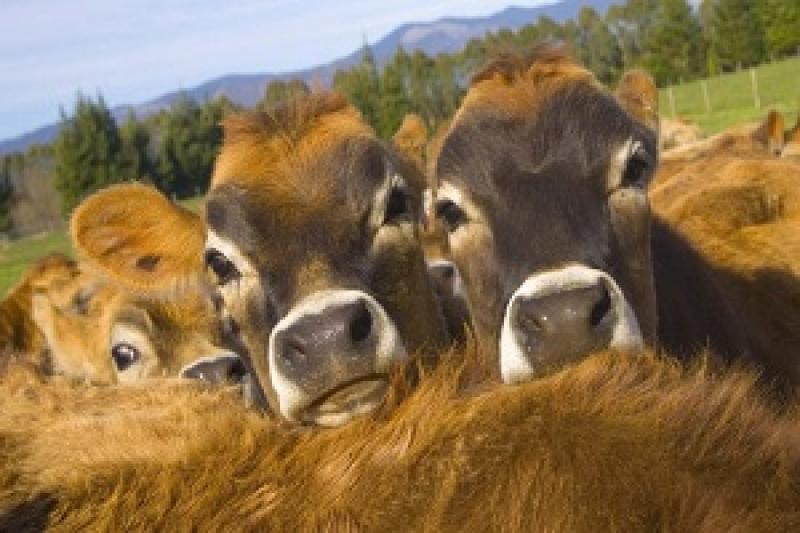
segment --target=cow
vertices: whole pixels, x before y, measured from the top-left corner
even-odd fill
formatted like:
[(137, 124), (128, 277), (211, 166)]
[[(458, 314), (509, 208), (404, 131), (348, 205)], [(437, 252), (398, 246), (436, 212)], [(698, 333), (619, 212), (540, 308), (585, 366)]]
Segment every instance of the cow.
[(750, 123), (733, 127), (713, 136), (667, 150), (661, 154), (659, 168), (652, 182), (652, 189), (669, 186), (670, 177), (691, 165), (703, 176), (710, 175), (732, 158), (763, 159), (772, 159), (780, 156), (784, 149), (786, 132), (784, 130), (784, 115), (777, 110), (770, 110), (762, 123)]
[(86, 303), (87, 308), (81, 312), (59, 306), (52, 293), (42, 292), (33, 294), (32, 309), (33, 321), (44, 335), (48, 351), (48, 369), (52, 373), (97, 384), (132, 383), (148, 378), (175, 377), (202, 379), (212, 383), (240, 383), (246, 375), (239, 356), (225, 345), (223, 328), (209, 295), (201, 290), (189, 290), (169, 295), (147, 295), (105, 284), (95, 290)]
[(143, 385), (136, 388), (28, 387), (12, 395), (0, 389), (0, 530), (119, 530), (434, 531), (796, 531), (800, 526), (800, 425), (796, 411), (780, 414), (770, 408), (750, 372), (713, 370), (707, 362), (686, 367), (648, 353), (636, 358), (621, 358), (615, 353), (598, 353), (561, 372), (517, 387), (497, 386), (467, 393), (459, 385), (467, 368), (450, 363), (473, 358), (466, 353), (446, 359), (386, 416), (361, 418), (346, 426), (323, 431), (285, 427), (246, 409), (226, 391), (185, 385)]
[(497, 342), (502, 379), (510, 383), (525, 381), (580, 359), (595, 349), (607, 347), (636, 354), (646, 345), (662, 347), (675, 356), (686, 358), (707, 346), (725, 360), (756, 358), (744, 332), (750, 324), (740, 318), (713, 275), (713, 269), (686, 239), (650, 211), (646, 189), (657, 166), (657, 89), (648, 74), (635, 70), (624, 75), (615, 95), (608, 93), (590, 73), (556, 49), (541, 49), (528, 58), (509, 56), (494, 60), (475, 77), (443, 143), (436, 165), (438, 184), (434, 213), (448, 229), (451, 252), (464, 281), (471, 316), (477, 337)]
[(712, 268), (712, 275), (736, 314), (753, 352), (768, 370), (767, 375), (780, 377), (781, 384), (790, 386), (800, 382), (800, 230), (800, 183), (800, 162), (786, 157), (779, 159), (757, 159), (731, 158), (709, 175), (691, 164), (670, 179), (669, 185), (651, 191), (650, 199), (653, 212), (689, 241)]
[[(36, 262), (2, 304), (4, 336), (7, 341), (8, 358), (30, 363), (41, 375), (58, 375), (95, 384), (129, 383), (152, 377), (174, 377), (197, 378), (216, 383), (239, 382), (245, 377), (241, 359), (224, 345), (224, 332), (209, 293), (201, 284), (188, 285), (171, 293), (149, 293), (129, 287), (122, 283), (110, 283), (98, 272), (94, 271), (91, 261), (76, 261), (61, 255), (53, 255)], [(73, 220), (75, 226), (83, 224), (86, 213), (92, 210), (97, 200), (92, 196), (76, 210)], [(76, 241), (76, 249), (80, 250), (80, 242)]]
[(433, 138), (429, 140), (427, 127), (420, 116), (410, 112), (404, 118), (393, 138), (393, 143), (415, 159), (418, 168), (425, 168), (426, 187), (423, 193), (423, 206), (421, 210), (420, 231), (420, 239), (431, 282), (442, 310), (450, 337), (458, 342), (464, 342), (469, 318), (463, 286), (459, 273), (450, 256), (446, 233), (441, 225), (435, 218), (427, 216), (436, 188), (431, 167), (445, 131), (443, 127), (438, 128)]
[(35, 291), (45, 290), (52, 285), (62, 286), (77, 277), (79, 270), (76, 262), (62, 254), (51, 254), (38, 260), (31, 265), (20, 280), (9, 292), (0, 304), (0, 375), (12, 359), (25, 359), (34, 364), (43, 367), (46, 363), (46, 345), (44, 337), (32, 318), (32, 296)]
[(700, 127), (694, 122), (684, 119), (679, 118), (671, 119), (661, 117), (659, 121), (659, 147), (662, 151), (694, 143), (702, 139), (702, 133)]
[(786, 132), (785, 137), (785, 142), (784, 147), (781, 153), (781, 158), (796, 158), (800, 159), (800, 113), (799, 113), (794, 127)]
[(184, 278), (187, 274), (206, 270), (219, 298), (223, 317), (257, 385), (257, 403), (290, 423), (337, 426), (379, 407), (388, 389), (388, 376), (394, 364), (418, 353), (422, 358), (450, 341), (427, 271), (417, 232), (424, 178), (413, 157), (390, 143), (380, 141), (355, 108), (337, 93), (319, 93), (288, 103), (269, 112), (243, 112), (224, 120), (224, 138), (206, 199), (205, 220), (178, 212), (168, 201), (146, 202), (139, 210), (131, 208), (129, 198), (140, 190), (130, 184), (98, 195), (95, 212), (76, 228), (83, 251), (108, 273), (130, 279), (142, 287)]

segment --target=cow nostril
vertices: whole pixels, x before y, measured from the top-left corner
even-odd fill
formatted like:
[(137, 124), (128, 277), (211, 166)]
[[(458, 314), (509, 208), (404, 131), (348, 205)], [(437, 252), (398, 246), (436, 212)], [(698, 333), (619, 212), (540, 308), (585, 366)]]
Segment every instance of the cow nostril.
[(228, 381), (232, 382), (237, 383), (241, 382), (247, 374), (246, 368), (244, 364), (240, 358), (236, 358), (228, 368), (227, 377)]
[(453, 266), (451, 265), (447, 265), (442, 267), (442, 276), (446, 279), (450, 279), (454, 276), (455, 270)]
[(291, 369), (304, 364), (306, 360), (306, 354), (302, 345), (298, 342), (289, 339), (282, 354), (282, 358)]
[(373, 319), (371, 314), (366, 306), (362, 304), (356, 312), (350, 325), (350, 336), (353, 343), (360, 343), (364, 341), (369, 337), (371, 332)]
[(547, 316), (541, 316), (531, 310), (528, 310), (523, 308), (519, 310), (517, 317), (517, 324), (521, 331), (534, 332), (538, 332), (544, 329), (544, 325), (542, 321), (547, 320)]
[(611, 308), (611, 298), (607, 287), (603, 284), (601, 288), (602, 293), (600, 298), (594, 305), (591, 311), (590, 318), (590, 323), (593, 328), (597, 327), (609, 313)]

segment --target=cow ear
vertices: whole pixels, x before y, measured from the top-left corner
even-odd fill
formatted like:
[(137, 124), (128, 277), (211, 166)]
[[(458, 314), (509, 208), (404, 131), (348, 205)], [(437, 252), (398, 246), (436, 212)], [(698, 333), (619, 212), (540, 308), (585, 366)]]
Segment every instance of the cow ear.
[(73, 243), (78, 253), (92, 266), (98, 267), (102, 274), (138, 289), (160, 290), (203, 273), (203, 253), (206, 235), (204, 222), (200, 216), (173, 203), (154, 188), (139, 184), (113, 185), (89, 197), (75, 211), (71, 220), (71, 232)]
[(424, 122), (420, 116), (413, 113), (408, 113), (404, 118), (398, 129), (392, 137), (392, 144), (402, 153), (416, 164), (420, 170), (424, 169), (424, 162), (425, 152), (428, 140), (428, 130)]
[(621, 106), (629, 113), (658, 132), (658, 92), (654, 80), (646, 71), (634, 69), (623, 74), (616, 92), (616, 97)]
[(755, 131), (753, 135), (758, 141), (767, 146), (770, 155), (779, 156), (783, 150), (785, 141), (785, 121), (782, 113), (775, 110), (770, 110), (764, 122)]

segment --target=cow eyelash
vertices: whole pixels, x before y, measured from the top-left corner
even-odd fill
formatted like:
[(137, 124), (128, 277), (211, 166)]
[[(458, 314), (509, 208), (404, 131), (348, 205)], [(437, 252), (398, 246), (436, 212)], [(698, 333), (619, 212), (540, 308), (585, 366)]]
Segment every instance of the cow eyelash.
[(206, 267), (212, 271), (216, 277), (219, 285), (224, 285), (233, 280), (240, 278), (241, 274), (234, 264), (220, 252), (214, 249), (210, 249), (205, 252), (205, 261)]
[(451, 233), (453, 232), (466, 221), (466, 216), (462, 209), (450, 200), (439, 200), (435, 206), (435, 215), (437, 219), (441, 220), (444, 225), (446, 230)]

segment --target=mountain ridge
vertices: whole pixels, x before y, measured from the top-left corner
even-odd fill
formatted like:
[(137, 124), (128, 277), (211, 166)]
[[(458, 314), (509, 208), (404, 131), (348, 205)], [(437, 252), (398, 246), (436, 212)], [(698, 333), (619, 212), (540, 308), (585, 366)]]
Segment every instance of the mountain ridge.
[[(421, 50), (429, 55), (459, 52), (471, 38), (482, 37), (488, 32), (506, 28), (514, 30), (543, 16), (547, 16), (560, 23), (576, 16), (582, 6), (589, 6), (602, 14), (617, 0), (560, 0), (553, 3), (533, 7), (509, 6), (493, 14), (482, 17), (466, 17), (448, 16), (429, 22), (410, 22), (401, 24), (370, 46), (377, 63), (382, 66), (391, 59), (399, 46), (408, 51)], [(358, 49), (347, 55), (319, 65), (287, 72), (267, 73), (231, 73), (209, 80), (189, 89), (170, 91), (142, 103), (115, 106), (112, 110), (115, 119), (121, 123), (132, 109), (137, 118), (144, 118), (169, 107), (180, 94), (185, 94), (197, 101), (223, 95), (239, 105), (253, 106), (261, 97), (267, 84), (276, 79), (300, 78), (307, 82), (319, 80), (326, 85), (330, 85), (336, 70), (348, 68), (360, 60), (362, 50)], [(0, 141), (0, 156), (17, 151), (25, 151), (30, 145), (53, 142), (59, 128), (59, 123), (53, 123), (38, 128), (18, 136)]]

